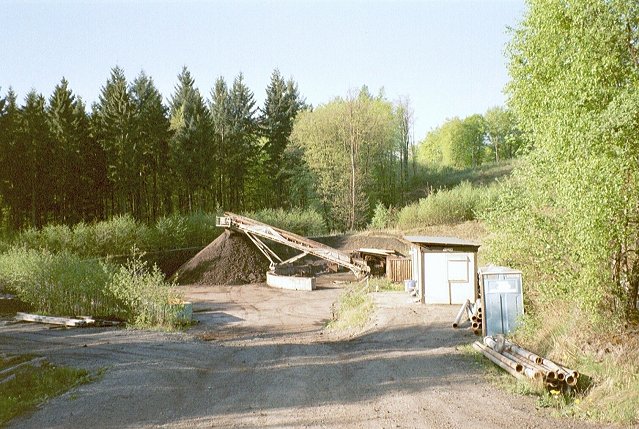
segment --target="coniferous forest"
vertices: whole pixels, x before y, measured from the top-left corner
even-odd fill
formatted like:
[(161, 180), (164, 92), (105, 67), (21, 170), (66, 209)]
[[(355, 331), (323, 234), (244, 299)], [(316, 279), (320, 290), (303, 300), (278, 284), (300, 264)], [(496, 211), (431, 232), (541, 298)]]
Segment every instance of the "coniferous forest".
[[(100, 220), (127, 213), (144, 222), (151, 222), (164, 215), (221, 209), (235, 211), (311, 206), (322, 212), (329, 225), (341, 229), (359, 226), (369, 217), (374, 203), (395, 204), (403, 198), (408, 177), (410, 111), (407, 103), (390, 103), (383, 95), (372, 96), (364, 86), (359, 93), (336, 99), (315, 110), (306, 104), (294, 79), (286, 79), (275, 69), (266, 90), (263, 106), (258, 106), (253, 91), (247, 86), (241, 73), (230, 83), (220, 76), (212, 85), (208, 94), (202, 94), (186, 66), (179, 75), (172, 94), (165, 100), (151, 77), (142, 72), (130, 82), (121, 68), (115, 67), (101, 89), (98, 101), (89, 107), (63, 77), (48, 98), (32, 89), (22, 100), (11, 88), (0, 94), (0, 201), (5, 226), (13, 230), (50, 224)], [(303, 111), (306, 119), (295, 143), (291, 140), (295, 118)], [(347, 134), (365, 129), (372, 135), (355, 141)], [(344, 163), (343, 175), (325, 172)], [(382, 184), (382, 191), (372, 191), (375, 184)]]

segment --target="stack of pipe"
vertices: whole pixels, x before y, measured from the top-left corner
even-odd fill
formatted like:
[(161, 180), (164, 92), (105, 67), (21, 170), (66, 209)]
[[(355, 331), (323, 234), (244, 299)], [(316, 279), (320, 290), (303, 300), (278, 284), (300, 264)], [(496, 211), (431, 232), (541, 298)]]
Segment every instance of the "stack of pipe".
[(481, 335), (482, 331), (483, 310), (481, 306), (481, 300), (478, 299), (474, 304), (470, 304), (470, 300), (467, 299), (460, 309), (453, 323), (453, 328), (458, 328), (468, 319), (471, 323), (471, 328), (476, 335)]
[(500, 336), (496, 337), (488, 336), (484, 338), (484, 343), (477, 341), (473, 343), (473, 347), (494, 363), (517, 378), (527, 378), (541, 381), (549, 388), (561, 390), (568, 390), (577, 384), (577, 380), (580, 376), (577, 371), (564, 367), (524, 349)]
[(481, 335), (482, 333), (483, 314), (483, 310), (481, 304), (481, 300), (478, 299), (473, 309), (474, 310), (471, 319), (472, 324), (471, 327), (475, 335)]

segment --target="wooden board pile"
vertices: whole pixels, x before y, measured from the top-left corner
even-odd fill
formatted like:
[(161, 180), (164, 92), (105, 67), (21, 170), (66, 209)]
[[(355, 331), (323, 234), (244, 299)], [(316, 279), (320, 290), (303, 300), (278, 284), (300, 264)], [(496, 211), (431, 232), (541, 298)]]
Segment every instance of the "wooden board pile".
[(517, 378), (527, 378), (543, 382), (548, 388), (569, 391), (572, 387), (576, 386), (580, 374), (576, 371), (557, 364), (548, 359), (539, 356), (507, 340), (500, 336), (496, 337), (488, 336), (484, 338), (484, 343), (477, 341), (473, 343), (473, 347), (494, 363)]
[(475, 335), (481, 335), (482, 333), (483, 311), (480, 298), (473, 304), (471, 304), (469, 299), (464, 303), (460, 309), (453, 323), (453, 328), (458, 328), (466, 321), (470, 321), (471, 323), (470, 327)]

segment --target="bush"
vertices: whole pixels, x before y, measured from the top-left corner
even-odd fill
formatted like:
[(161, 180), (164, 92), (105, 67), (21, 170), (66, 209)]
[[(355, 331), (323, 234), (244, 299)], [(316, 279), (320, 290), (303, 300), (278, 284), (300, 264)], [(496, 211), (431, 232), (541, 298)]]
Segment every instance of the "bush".
[(183, 309), (182, 299), (172, 289), (176, 286), (165, 281), (163, 273), (154, 264), (151, 268), (134, 249), (133, 256), (123, 266), (119, 267), (110, 280), (107, 290), (119, 301), (120, 309), (129, 324), (138, 327), (172, 327), (180, 324), (180, 313)]
[(112, 316), (119, 312), (119, 306), (106, 289), (111, 273), (112, 267), (94, 260), (85, 262), (77, 256), (65, 252), (56, 254), (49, 251), (21, 248), (13, 248), (0, 255), (0, 287), (15, 293), (23, 301), (31, 305), (35, 311), (46, 314), (67, 315), (89, 315)]
[(387, 209), (382, 202), (378, 202), (374, 210), (373, 216), (370, 223), (369, 228), (379, 230), (385, 229), (391, 227), (395, 225), (397, 221), (397, 211), (390, 206)]
[(270, 225), (304, 236), (317, 236), (327, 233), (327, 229), (323, 218), (318, 212), (312, 209), (292, 208), (294, 209), (286, 210), (281, 209), (264, 209), (257, 212), (249, 212), (244, 215)]
[(489, 187), (474, 187), (468, 182), (464, 182), (458, 186), (449, 190), (440, 190), (425, 198), (419, 200), (418, 202), (405, 207), (398, 213), (397, 226), (400, 230), (426, 226), (456, 223), (476, 219), (477, 215), (493, 205), (499, 194), (499, 185), (493, 185)]
[(26, 249), (18, 247), (10, 250), (0, 255), (0, 288), (14, 293), (23, 301), (31, 305), (35, 312), (60, 316), (90, 315), (96, 317), (116, 317), (138, 327), (159, 326), (166, 327), (175, 326), (179, 321), (178, 313), (182, 310), (181, 301), (172, 290), (173, 285), (166, 282), (163, 275), (156, 266), (149, 267), (134, 249), (134, 256), (121, 267), (96, 260), (81, 260), (78, 256), (66, 252), (54, 253), (47, 250)]

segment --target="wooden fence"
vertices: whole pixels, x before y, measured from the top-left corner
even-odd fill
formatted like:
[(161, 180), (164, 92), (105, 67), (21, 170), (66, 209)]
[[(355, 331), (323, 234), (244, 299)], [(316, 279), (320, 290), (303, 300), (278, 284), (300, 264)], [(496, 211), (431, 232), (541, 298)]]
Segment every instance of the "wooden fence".
[(396, 257), (392, 257), (388, 256), (386, 262), (386, 276), (390, 281), (395, 282), (401, 282), (408, 279), (412, 279), (412, 262), (410, 258)]

